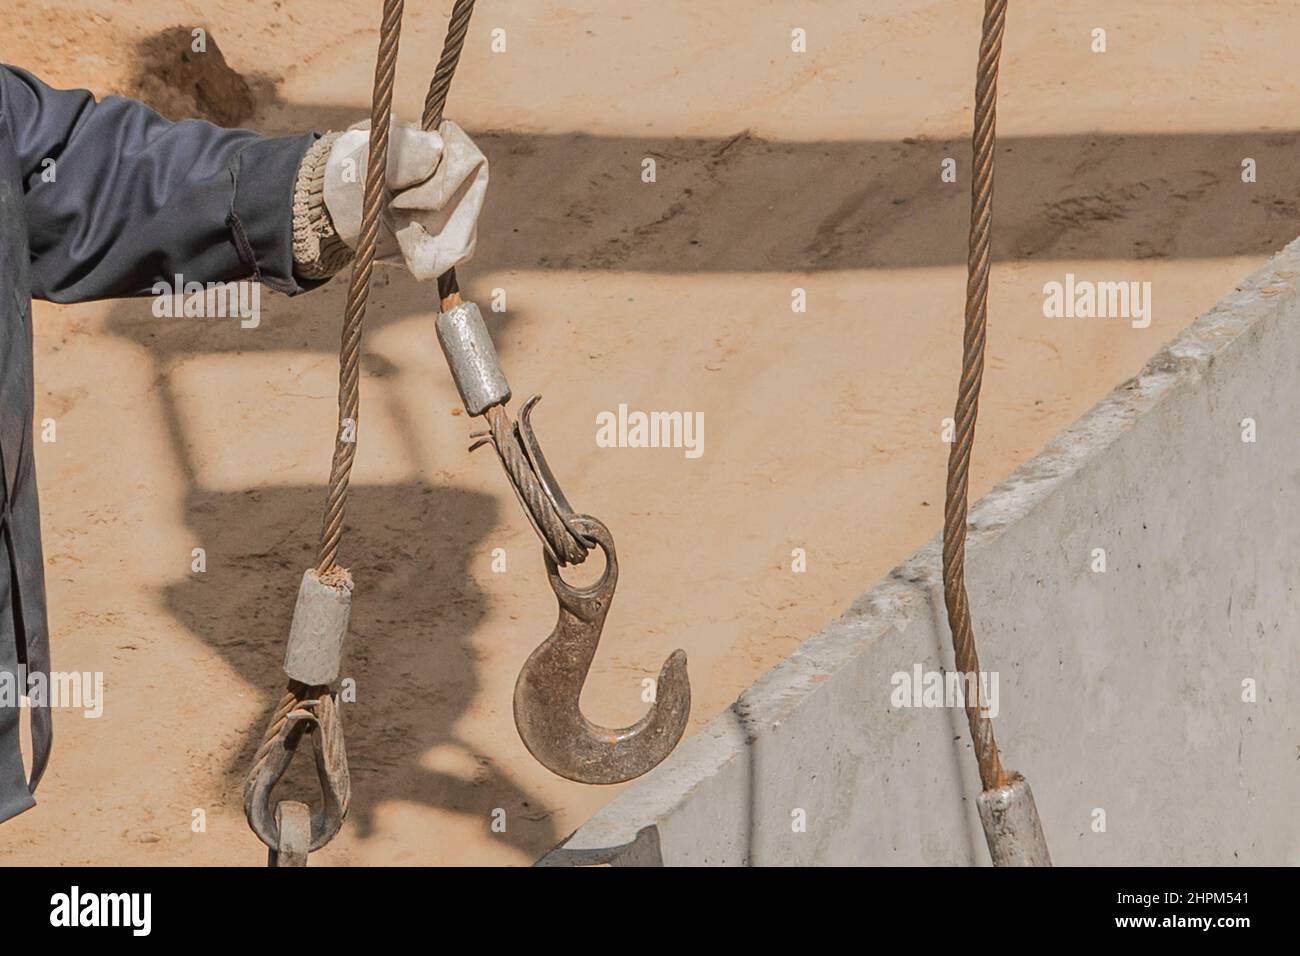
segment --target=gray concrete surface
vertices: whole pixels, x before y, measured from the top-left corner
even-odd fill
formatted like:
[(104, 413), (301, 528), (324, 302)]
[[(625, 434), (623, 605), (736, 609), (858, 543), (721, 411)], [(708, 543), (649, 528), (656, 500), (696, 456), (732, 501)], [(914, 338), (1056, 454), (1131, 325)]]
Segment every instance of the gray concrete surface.
[[(1300, 862), (1300, 432), (1300, 241), (1293, 243), (1160, 352), (1144, 368), (973, 507), (968, 579), (982, 664), (999, 675), (997, 733), (1007, 767), (1022, 772), (1032, 785), (1055, 864), (1296, 864)], [(989, 865), (974, 801), (979, 781), (960, 709), (892, 707), (893, 673), (951, 668), (936, 540), (922, 549), (748, 690), (648, 776), (634, 783), (542, 861), (540, 865), (785, 865), (832, 864)], [(1106, 572), (1091, 570), (1096, 547), (1106, 549)], [(1246, 418), (1256, 421), (1256, 442), (1241, 440)], [(1256, 700), (1242, 700), (1246, 680), (1254, 681)]]

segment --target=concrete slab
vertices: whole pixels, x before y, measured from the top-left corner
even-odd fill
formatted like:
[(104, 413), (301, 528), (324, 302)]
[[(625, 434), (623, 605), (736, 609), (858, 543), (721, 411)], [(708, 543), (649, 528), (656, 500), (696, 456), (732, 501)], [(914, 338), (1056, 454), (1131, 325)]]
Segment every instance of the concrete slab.
[[(972, 508), (968, 579), (982, 664), (998, 679), (997, 731), (1006, 765), (1031, 781), (1055, 864), (1300, 864), (1300, 532), (1300, 242), (1294, 242), (1161, 351), (1143, 369)], [(806, 641), (651, 774), (632, 785), (541, 861), (539, 865), (803, 865), (836, 864), (988, 865), (974, 800), (978, 782), (961, 708), (897, 706), (900, 676), (952, 667), (942, 596), (939, 542), (935, 539), (860, 598), (840, 619)]]

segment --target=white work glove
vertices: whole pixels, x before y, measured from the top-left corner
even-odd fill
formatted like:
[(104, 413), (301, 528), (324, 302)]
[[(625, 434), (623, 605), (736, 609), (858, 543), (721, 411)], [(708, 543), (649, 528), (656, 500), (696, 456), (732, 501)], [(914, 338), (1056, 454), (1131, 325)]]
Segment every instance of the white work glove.
[[(382, 262), (403, 262), (416, 279), (432, 279), (473, 257), (477, 235), (477, 222), (488, 186), (488, 162), (469, 136), (452, 121), (444, 121), (437, 132), (425, 132), (415, 125), (396, 123), (391, 127), (387, 179), (392, 198), (383, 213), (378, 256)], [(369, 143), (369, 120), (343, 132), (331, 146), (324, 172), (323, 199), (338, 237), (355, 250), (360, 232)]]

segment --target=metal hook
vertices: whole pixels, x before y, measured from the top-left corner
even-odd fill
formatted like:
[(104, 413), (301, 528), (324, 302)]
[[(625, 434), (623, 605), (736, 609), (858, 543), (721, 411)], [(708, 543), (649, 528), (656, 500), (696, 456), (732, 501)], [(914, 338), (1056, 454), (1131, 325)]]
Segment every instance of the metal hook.
[[(531, 425), (531, 413), (541, 396), (530, 397), (513, 424), (503, 408), (511, 396), (480, 312), (472, 303), (447, 303), (436, 321), (438, 337), (467, 412), (488, 417), (489, 432), (473, 434), (472, 450), (489, 441), (493, 445), (518, 500), (543, 545), (548, 578), (559, 605), (559, 619), (550, 637), (530, 655), (517, 680), (514, 697), (515, 724), (528, 750), (547, 768), (574, 781), (593, 784), (619, 783), (641, 775), (661, 762), (681, 738), (689, 716), (690, 692), (685, 653), (676, 649), (661, 669), (654, 706), (644, 718), (628, 728), (610, 729), (590, 723), (580, 711), (579, 696), (593, 660), (617, 582), (618, 568), (612, 535), (598, 519), (574, 512), (548, 464)], [(606, 557), (606, 569), (599, 582), (587, 588), (572, 588), (560, 578), (559, 565), (583, 563), (589, 550), (599, 545)]]
[(539, 762), (558, 775), (586, 784), (612, 784), (626, 781), (646, 773), (668, 756), (683, 734), (689, 717), (690, 693), (685, 651), (675, 650), (664, 663), (657, 682), (655, 702), (646, 716), (631, 726), (614, 729), (592, 724), (580, 711), (579, 698), (598, 645), (618, 580), (618, 566), (613, 537), (605, 525), (592, 516), (571, 513), (568, 517), (576, 533), (600, 546), (607, 564), (600, 581), (577, 589), (565, 583), (551, 554), (544, 550), (548, 580), (559, 604), (559, 619), (550, 636), (530, 655), (519, 675), (514, 692), (514, 712), (517, 729), (528, 750)]

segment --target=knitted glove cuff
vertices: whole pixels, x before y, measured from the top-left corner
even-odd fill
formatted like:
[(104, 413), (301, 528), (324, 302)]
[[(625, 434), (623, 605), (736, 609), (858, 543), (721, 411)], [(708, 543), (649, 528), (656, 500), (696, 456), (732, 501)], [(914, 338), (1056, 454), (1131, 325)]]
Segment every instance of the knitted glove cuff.
[(324, 135), (309, 148), (302, 159), (295, 185), (292, 226), (292, 247), (296, 274), (300, 279), (314, 280), (328, 278), (350, 263), (355, 253), (337, 235), (324, 201), (324, 176), (331, 149), (340, 134), (332, 131)]

